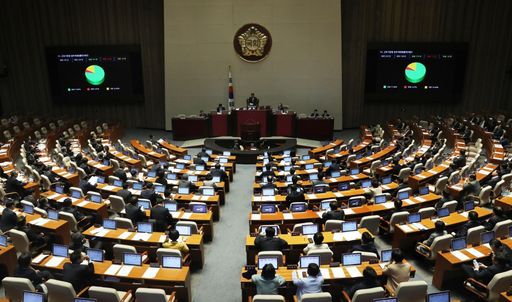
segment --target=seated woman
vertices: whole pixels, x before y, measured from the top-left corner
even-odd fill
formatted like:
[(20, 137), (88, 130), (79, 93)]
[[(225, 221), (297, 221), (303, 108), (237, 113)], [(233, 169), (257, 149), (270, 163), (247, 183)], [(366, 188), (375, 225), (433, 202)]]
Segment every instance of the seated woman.
[(404, 257), (401, 250), (393, 250), (391, 255), (391, 259), (390, 263), (383, 267), (383, 274), (387, 276), (387, 286), (394, 290), (396, 292), (398, 285), (402, 282), (408, 281), (410, 277), (411, 265), (403, 261)]
[(178, 231), (174, 229), (170, 230), (168, 236), (168, 240), (167, 240), (162, 244), (163, 248), (168, 248), (175, 249), (180, 251), (182, 256), (184, 256), (189, 253), (189, 249), (186, 243), (184, 242), (178, 242), (179, 236), (180, 236), (179, 231)]
[(256, 285), (257, 294), (265, 294), (267, 295), (278, 294), (278, 287), (285, 283), (285, 279), (280, 275), (276, 275), (276, 271), (272, 264), (266, 264), (263, 268), (260, 275), (256, 274), (251, 277), (252, 282)]

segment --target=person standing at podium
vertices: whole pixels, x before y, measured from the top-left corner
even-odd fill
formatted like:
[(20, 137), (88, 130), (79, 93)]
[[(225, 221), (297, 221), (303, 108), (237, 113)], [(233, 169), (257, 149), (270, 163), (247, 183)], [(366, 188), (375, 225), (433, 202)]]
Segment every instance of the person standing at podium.
[(216, 111), (216, 112), (220, 114), (221, 113), (227, 109), (220, 103), (221, 104), (218, 104)]
[(250, 108), (257, 108), (259, 105), (259, 99), (255, 97), (255, 94), (253, 93), (251, 93), (251, 95), (247, 100), (247, 107)]

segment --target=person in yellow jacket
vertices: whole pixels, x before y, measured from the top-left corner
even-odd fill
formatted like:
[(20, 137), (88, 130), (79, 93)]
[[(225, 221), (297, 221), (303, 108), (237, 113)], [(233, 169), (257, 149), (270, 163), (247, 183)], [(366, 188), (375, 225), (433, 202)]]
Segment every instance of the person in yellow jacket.
[(167, 240), (163, 243), (163, 248), (169, 248), (178, 250), (181, 252), (182, 256), (184, 256), (189, 253), (189, 249), (185, 242), (178, 242), (178, 240), (180, 236), (179, 232), (177, 230), (173, 229), (174, 230), (170, 230), (168, 236)]

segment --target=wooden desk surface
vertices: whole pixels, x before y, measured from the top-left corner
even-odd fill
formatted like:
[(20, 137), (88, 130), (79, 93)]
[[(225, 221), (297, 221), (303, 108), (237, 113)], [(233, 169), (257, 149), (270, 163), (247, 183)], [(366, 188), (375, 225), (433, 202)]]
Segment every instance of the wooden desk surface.
[(9, 276), (13, 276), (14, 275), (17, 263), (17, 257), (16, 250), (12, 244), (9, 244), (5, 247), (0, 247), (0, 263), (5, 264), (7, 268), (7, 271)]
[(89, 211), (96, 212), (102, 216), (103, 218), (107, 218), (108, 216), (107, 208), (109, 208), (105, 202), (97, 203), (88, 200), (88, 197), (83, 197), (79, 199), (76, 199), (66, 194), (61, 194), (51, 190), (45, 192), (41, 193), (41, 196), (53, 201), (61, 203), (67, 198), (71, 198), (72, 200), (72, 205), (85, 210)]
[(342, 145), (343, 144), (343, 140), (341, 139), (336, 139), (336, 140), (325, 145), (311, 149), (310, 149), (308, 153), (312, 156), (316, 156), (325, 152), (330, 149), (332, 149)]
[(188, 152), (188, 150), (184, 148), (180, 147), (177, 146), (166, 141), (162, 139), (159, 139), (158, 142), (161, 146), (167, 149), (173, 153), (181, 155), (186, 155)]
[(393, 142), (389, 145), (389, 146), (378, 152), (369, 156), (364, 157), (360, 159), (357, 159), (349, 163), (351, 168), (364, 167), (368, 166), (371, 163), (376, 160), (380, 160), (380, 159), (388, 157), (390, 154), (396, 150), (396, 147)]
[(154, 151), (147, 148), (137, 140), (136, 139), (132, 139), (130, 142), (133, 147), (139, 152), (149, 156), (152, 158), (159, 160), (162, 160), (166, 158), (166, 155)]
[[(334, 244), (338, 243), (360, 241), (360, 236), (359, 239), (349, 240), (342, 236), (342, 232), (333, 233), (331, 232), (321, 232), (324, 236), (324, 243), (330, 244)], [(298, 236), (293, 236), (288, 233), (284, 234), (277, 235), (284, 240), (290, 245), (294, 245), (305, 246), (310, 243), (307, 236), (300, 235)], [(246, 247), (254, 247), (254, 242), (256, 238), (247, 234), (246, 241)], [(366, 228), (358, 228), (357, 231), (361, 234), (368, 231)], [(335, 234), (339, 234), (337, 236), (341, 236), (340, 240), (334, 240)]]

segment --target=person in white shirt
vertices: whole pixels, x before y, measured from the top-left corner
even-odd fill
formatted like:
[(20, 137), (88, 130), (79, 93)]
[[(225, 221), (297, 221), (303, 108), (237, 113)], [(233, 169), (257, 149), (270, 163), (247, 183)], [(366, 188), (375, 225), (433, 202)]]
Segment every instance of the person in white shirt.
[(324, 279), (320, 273), (320, 269), (318, 265), (314, 263), (310, 263), (308, 266), (307, 273), (303, 272), (302, 276), (298, 276), (299, 273), (293, 273), (292, 276), (293, 284), (298, 288), (296, 293), (298, 301), (301, 301), (302, 294), (315, 293), (321, 293), (322, 289), (321, 287), (323, 283)]
[(310, 251), (320, 249), (329, 249), (329, 247), (327, 244), (323, 243), (324, 237), (322, 233), (321, 232), (317, 232), (319, 233), (314, 234), (313, 239), (314, 242), (307, 245), (303, 250), (304, 254), (306, 254), (307, 255)]

